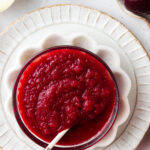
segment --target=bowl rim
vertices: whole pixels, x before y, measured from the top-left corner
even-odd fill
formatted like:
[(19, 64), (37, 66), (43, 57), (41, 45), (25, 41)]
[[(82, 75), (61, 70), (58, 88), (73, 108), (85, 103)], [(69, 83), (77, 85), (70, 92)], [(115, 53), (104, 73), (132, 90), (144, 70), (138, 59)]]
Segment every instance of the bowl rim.
[(119, 90), (114, 76), (110, 68), (109, 67), (99, 56), (88, 50), (77, 46), (67, 45), (61, 45), (57, 46), (51, 47), (41, 51), (30, 58), (21, 69), (17, 77), (14, 85), (12, 95), (13, 93), (13, 109), (16, 120), (19, 125), (19, 126), (21, 129), (25, 134), (28, 137), (34, 142), (42, 147), (47, 147), (48, 143), (43, 141), (39, 137), (34, 135), (34, 133), (28, 129), (22, 119), (18, 109), (17, 102), (17, 93), (18, 85), (22, 75), (28, 66), (37, 58), (42, 55), (50, 52), (55, 50), (68, 49), (76, 50), (87, 53), (88, 54), (92, 56), (96, 59), (106, 68), (110, 75), (114, 84), (115, 88), (116, 97), (115, 104), (112, 116), (109, 120), (109, 122), (104, 130), (101, 134), (97, 136), (93, 139), (87, 141), (87, 143), (79, 144), (71, 146), (70, 145), (66, 147), (64, 146), (58, 147), (56, 146), (52, 149), (55, 150), (64, 150), (62, 149), (71, 150), (80, 150), (88, 148), (92, 146), (98, 142), (109, 132), (113, 125), (116, 119), (118, 113), (119, 107)]

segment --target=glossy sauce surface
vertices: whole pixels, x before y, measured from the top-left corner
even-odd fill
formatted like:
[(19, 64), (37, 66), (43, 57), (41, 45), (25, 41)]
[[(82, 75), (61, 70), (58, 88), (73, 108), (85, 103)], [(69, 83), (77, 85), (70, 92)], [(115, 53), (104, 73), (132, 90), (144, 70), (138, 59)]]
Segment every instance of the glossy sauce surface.
[(110, 75), (105, 66), (90, 54), (69, 48), (65, 48), (67, 49), (62, 49), (51, 51), (41, 55), (28, 65), (21, 77), (17, 91), (17, 98), (19, 111), (22, 118), (27, 128), (31, 131), (37, 136), (45, 141), (50, 142), (58, 133), (67, 128), (71, 128), (67, 134), (60, 140), (59, 144), (64, 145), (68, 145), (79, 144), (83, 142), (88, 140), (99, 132), (101, 132), (106, 126), (113, 113), (116, 98), (115, 89), (114, 83)]

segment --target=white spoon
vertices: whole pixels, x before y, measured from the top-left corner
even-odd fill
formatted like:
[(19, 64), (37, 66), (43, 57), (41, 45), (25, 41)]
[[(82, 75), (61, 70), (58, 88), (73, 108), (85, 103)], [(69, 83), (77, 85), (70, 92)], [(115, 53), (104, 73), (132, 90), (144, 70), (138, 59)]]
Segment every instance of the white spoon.
[(51, 150), (62, 137), (67, 133), (69, 129), (65, 129), (67, 130), (64, 130), (58, 134), (56, 136), (49, 144), (45, 149), (46, 150)]

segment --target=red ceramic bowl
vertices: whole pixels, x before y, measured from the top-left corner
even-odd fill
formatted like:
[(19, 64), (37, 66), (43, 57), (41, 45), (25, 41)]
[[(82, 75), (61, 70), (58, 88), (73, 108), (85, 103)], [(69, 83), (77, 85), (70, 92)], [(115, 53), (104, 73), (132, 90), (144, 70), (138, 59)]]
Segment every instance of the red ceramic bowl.
[(118, 110), (119, 100), (119, 93), (117, 85), (114, 77), (112, 72), (105, 62), (99, 57), (91, 52), (82, 48), (73, 46), (56, 46), (58, 47), (53, 47), (43, 51), (38, 54), (30, 59), (21, 70), (16, 80), (13, 91), (13, 106), (16, 119), (20, 127), (27, 136), (32, 140), (39, 145), (43, 147), (46, 147), (48, 144), (49, 143), (41, 139), (30, 131), (24, 122), (21, 115), (20, 116), (20, 111), (18, 107), (17, 92), (19, 83), (22, 76), (27, 67), (31, 64), (34, 60), (43, 55), (51, 52), (56, 50), (69, 49), (67, 48), (81, 52), (83, 52), (93, 57), (99, 61), (105, 68), (109, 74), (114, 84), (115, 92), (115, 104), (113, 108), (112, 114), (108, 121), (106, 126), (105, 127), (102, 132), (99, 133), (94, 136), (95, 137), (90, 139), (86, 142), (84, 142), (76, 145), (72, 145), (66, 146), (56, 145), (54, 148), (54, 150), (59, 150), (63, 149), (68, 150), (78, 150), (85, 149), (93, 145), (102, 139), (107, 133), (111, 128), (116, 118)]

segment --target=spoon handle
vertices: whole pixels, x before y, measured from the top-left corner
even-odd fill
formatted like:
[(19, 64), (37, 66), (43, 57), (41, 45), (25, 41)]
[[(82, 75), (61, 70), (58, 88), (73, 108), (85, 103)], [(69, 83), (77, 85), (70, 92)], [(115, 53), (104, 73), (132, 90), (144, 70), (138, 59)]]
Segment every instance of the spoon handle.
[(65, 129), (67, 130), (64, 130), (58, 134), (56, 136), (49, 144), (45, 149), (46, 150), (52, 150), (52, 149), (61, 138), (67, 133), (69, 129)]

